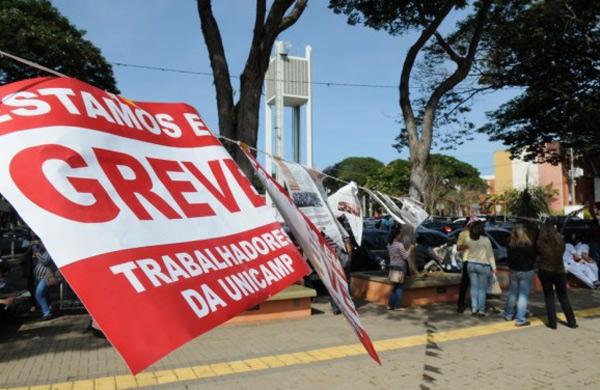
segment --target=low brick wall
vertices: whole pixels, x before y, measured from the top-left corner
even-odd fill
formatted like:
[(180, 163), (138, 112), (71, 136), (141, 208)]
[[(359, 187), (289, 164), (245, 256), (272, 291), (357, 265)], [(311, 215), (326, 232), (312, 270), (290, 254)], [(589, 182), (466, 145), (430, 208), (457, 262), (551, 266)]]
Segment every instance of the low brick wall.
[(226, 322), (226, 324), (236, 324), (277, 320), (282, 320), (309, 317), (311, 314), (311, 298), (316, 296), (316, 291), (310, 288), (298, 285), (291, 285), (262, 303), (240, 314)]
[[(456, 302), (458, 298), (460, 279), (460, 274), (438, 273), (428, 273), (426, 277), (416, 276), (406, 277), (404, 291), (401, 306), (417, 306), (426, 305), (434, 303)], [(388, 280), (387, 275), (381, 272), (358, 272), (352, 274), (351, 291), (353, 298), (357, 300), (363, 300), (383, 305), (387, 304), (389, 296), (392, 290), (393, 283)]]
[[(510, 271), (507, 266), (498, 266), (496, 275), (503, 292), (507, 293), (509, 286), (509, 279)], [(533, 277), (531, 293), (542, 293), (543, 291), (541, 283), (538, 277), (536, 272)]]

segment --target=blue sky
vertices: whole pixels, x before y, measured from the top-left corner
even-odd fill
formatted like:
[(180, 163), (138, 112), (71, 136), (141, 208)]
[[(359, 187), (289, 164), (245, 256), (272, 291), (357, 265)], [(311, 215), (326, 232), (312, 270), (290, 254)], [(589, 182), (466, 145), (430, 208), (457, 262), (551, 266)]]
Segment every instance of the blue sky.
[[(103, 0), (52, 0), (53, 4), (77, 27), (88, 32), (86, 37), (101, 49), (108, 61), (191, 70), (211, 73), (210, 64), (201, 32), (195, 0)], [(397, 85), (404, 56), (415, 35), (393, 37), (384, 32), (347, 24), (344, 16), (333, 14), (322, 0), (312, 0), (297, 23), (281, 35), (279, 39), (291, 42), (290, 55), (303, 55), (305, 44), (313, 47), (313, 81)], [(314, 159), (316, 167), (322, 169), (348, 156), (367, 156), (376, 158), (386, 163), (400, 157), (407, 158), (407, 151), (399, 154), (391, 145), (400, 128), (400, 113), (397, 88), (357, 88), (314, 85), (313, 90)], [(211, 77), (154, 71), (115, 66), (113, 70), (122, 94), (134, 100), (151, 101), (184, 101), (196, 107), (213, 131), (218, 132), (215, 92)], [(215, 16), (220, 26), (231, 74), (239, 76), (245, 62), (251, 38), (254, 13), (253, 1), (248, 0), (222, 0), (213, 2)], [(493, 174), (492, 151), (503, 149), (501, 144), (489, 142), (486, 136), (476, 135), (474, 140), (453, 151), (446, 152), (477, 167), (482, 174)], [(475, 101), (469, 119), (478, 124), (485, 123), (485, 112), (494, 109), (511, 96), (507, 91), (483, 96)], [(261, 128), (259, 134), (259, 149), (264, 146), (263, 131), (264, 109), (260, 108)], [(232, 84), (237, 88), (237, 79)]]

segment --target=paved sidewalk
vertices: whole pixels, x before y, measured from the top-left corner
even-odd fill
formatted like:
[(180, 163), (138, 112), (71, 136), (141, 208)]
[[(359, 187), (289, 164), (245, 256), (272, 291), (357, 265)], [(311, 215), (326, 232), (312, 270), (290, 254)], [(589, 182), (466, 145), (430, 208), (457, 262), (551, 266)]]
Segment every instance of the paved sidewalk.
[[(600, 357), (598, 346), (600, 323), (600, 291), (576, 290), (571, 292), (571, 299), (579, 314), (580, 329), (574, 330), (561, 326), (555, 331), (548, 329), (536, 318), (528, 328), (516, 328), (497, 314), (481, 319), (454, 313), (454, 305), (436, 305), (391, 313), (376, 305), (366, 305), (359, 308), (360, 317), (381, 354), (383, 367), (375, 365), (358, 345), (353, 333), (343, 319), (330, 314), (327, 302), (314, 302), (315, 314), (309, 319), (236, 326), (220, 327), (184, 346), (136, 377), (130, 376), (120, 357), (106, 341), (95, 338), (85, 331), (88, 315), (68, 315), (46, 322), (28, 322), (15, 331), (0, 335), (0, 388), (28, 387), (32, 389), (108, 389), (142, 387), (149, 388), (283, 389), (382, 388), (432, 389), (520, 387), (525, 389), (570, 388), (600, 388), (600, 373), (597, 368)], [(540, 295), (533, 295), (530, 309), (534, 315), (544, 314)]]

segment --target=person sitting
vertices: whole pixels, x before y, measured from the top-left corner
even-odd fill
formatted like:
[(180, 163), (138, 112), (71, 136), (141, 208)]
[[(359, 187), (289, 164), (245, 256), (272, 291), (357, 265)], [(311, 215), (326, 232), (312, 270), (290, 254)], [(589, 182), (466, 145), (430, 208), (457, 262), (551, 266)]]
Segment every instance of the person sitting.
[(425, 238), (422, 236), (417, 236), (416, 241), (414, 252), (415, 261), (416, 267), (418, 272), (425, 271), (430, 271), (430, 269), (438, 269), (443, 270), (443, 266), (444, 260), (443, 256), (440, 256), (436, 250), (437, 249), (427, 245)]
[(593, 289), (600, 286), (598, 279), (598, 265), (593, 261), (589, 255), (589, 246), (578, 239), (577, 235), (572, 234), (568, 239), (563, 256), (563, 259), (566, 270), (571, 273), (589, 287)]

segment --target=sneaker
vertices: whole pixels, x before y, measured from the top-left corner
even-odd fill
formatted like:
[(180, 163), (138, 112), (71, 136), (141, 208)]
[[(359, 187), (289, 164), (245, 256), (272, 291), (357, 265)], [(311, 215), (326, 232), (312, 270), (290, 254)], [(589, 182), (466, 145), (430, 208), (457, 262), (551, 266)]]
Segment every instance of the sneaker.
[(487, 313), (483, 312), (477, 312), (477, 316), (482, 317), (487, 317)]
[(465, 309), (465, 307), (459, 306), (457, 309), (457, 313), (461, 314), (464, 313)]
[(574, 329), (578, 328), (579, 326), (576, 324), (567, 324), (568, 327)]
[(529, 326), (530, 324), (530, 322), (528, 321), (524, 321), (526, 322), (516, 323), (515, 324), (516, 327), (520, 327)]
[(49, 314), (44, 316), (42, 316), (41, 320), (44, 321), (51, 320), (53, 317), (52, 313)]

